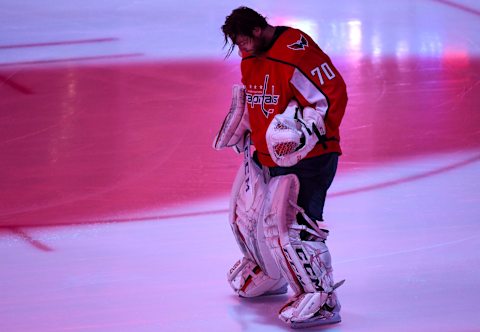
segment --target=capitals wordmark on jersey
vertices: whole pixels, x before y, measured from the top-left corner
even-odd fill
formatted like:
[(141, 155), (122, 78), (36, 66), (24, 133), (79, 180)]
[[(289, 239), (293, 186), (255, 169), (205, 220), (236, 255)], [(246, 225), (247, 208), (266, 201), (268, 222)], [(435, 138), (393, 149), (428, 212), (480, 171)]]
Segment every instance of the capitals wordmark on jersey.
[[(274, 109), (267, 109), (265, 105), (277, 105), (280, 96), (275, 94), (275, 88), (272, 84), (271, 89), (271, 94), (267, 94), (268, 83), (269, 79), (269, 74), (265, 74), (263, 85), (258, 86), (261, 90), (261, 92), (255, 93), (246, 92), (246, 101), (252, 108), (256, 105), (260, 105), (262, 112), (267, 119), (270, 114), (274, 113)], [(257, 86), (254, 86), (255, 90)]]

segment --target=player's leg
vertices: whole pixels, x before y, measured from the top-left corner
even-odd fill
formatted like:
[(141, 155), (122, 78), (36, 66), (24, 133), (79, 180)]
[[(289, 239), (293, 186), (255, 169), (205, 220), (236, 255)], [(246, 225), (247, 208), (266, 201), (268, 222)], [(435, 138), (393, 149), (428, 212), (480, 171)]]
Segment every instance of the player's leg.
[(299, 180), (300, 184), (300, 188), (298, 198), (298, 205), (302, 207), (309, 216), (313, 219), (323, 221), (323, 212), (327, 191), (332, 183), (336, 173), (339, 157), (337, 153), (330, 153), (302, 160), (294, 166), (288, 167), (274, 167), (270, 168), (270, 173), (272, 177), (290, 174), (295, 174)]

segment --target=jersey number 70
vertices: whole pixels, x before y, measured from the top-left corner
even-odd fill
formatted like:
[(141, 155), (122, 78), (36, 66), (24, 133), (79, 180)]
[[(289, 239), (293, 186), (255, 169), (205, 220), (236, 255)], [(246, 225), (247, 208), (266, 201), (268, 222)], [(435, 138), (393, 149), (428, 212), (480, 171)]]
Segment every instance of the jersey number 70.
[[(333, 80), (331, 79), (335, 78), (335, 74), (327, 63), (326, 62), (322, 64), (321, 63), (320, 67), (315, 67), (311, 72), (312, 76), (318, 75), (321, 86), (325, 83), (323, 76), (325, 76), (328, 80)], [(323, 75), (322, 74), (323, 71)]]

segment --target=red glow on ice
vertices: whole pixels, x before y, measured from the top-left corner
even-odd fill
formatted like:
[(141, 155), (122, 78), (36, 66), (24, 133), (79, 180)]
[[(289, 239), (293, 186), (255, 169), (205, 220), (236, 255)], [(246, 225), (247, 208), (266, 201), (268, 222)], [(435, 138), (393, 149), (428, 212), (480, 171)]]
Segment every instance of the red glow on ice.
[[(148, 210), (228, 193), (240, 159), (232, 150), (217, 152), (210, 147), (230, 102), (230, 87), (240, 79), (237, 64), (199, 61), (118, 65), (44, 67), (10, 67), (0, 69), (0, 142), (2, 190), (0, 194), (0, 225), (38, 225), (92, 221), (104, 215), (121, 215), (125, 212)], [(474, 74), (480, 71), (479, 59), (471, 59), (466, 67), (463, 57), (449, 58), (447, 69), (444, 59), (403, 59), (389, 58), (373, 61), (368, 58), (357, 60), (354, 66), (340, 59), (336, 61), (347, 83), (350, 97), (342, 133), (343, 155), (340, 171), (347, 171), (355, 165), (468, 148), (478, 148), (480, 144), (478, 127), (480, 115), (476, 106), (480, 101), (479, 87)]]

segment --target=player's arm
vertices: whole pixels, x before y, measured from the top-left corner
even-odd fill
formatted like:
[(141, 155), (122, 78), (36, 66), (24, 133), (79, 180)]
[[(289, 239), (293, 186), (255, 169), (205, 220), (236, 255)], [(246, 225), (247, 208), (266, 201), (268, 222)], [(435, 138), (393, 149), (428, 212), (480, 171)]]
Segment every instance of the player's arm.
[(302, 125), (302, 132), (304, 133), (306, 141), (311, 140), (316, 142), (309, 144), (313, 147), (318, 142), (324, 142), (326, 133), (325, 122), (325, 118), (329, 108), (329, 101), (326, 95), (314, 84), (309, 76), (299, 69), (295, 69), (292, 76), (290, 83), (296, 99), (299, 101), (301, 111), (298, 114), (297, 119)]

